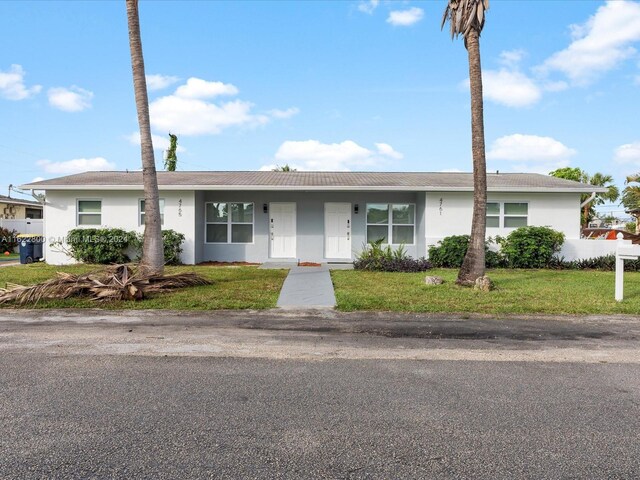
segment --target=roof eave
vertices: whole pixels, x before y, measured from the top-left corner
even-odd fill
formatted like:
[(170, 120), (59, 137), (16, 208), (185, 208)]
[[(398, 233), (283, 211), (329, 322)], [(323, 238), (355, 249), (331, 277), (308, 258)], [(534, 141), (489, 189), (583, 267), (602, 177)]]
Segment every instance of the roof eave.
[[(170, 191), (190, 190), (217, 191), (243, 190), (252, 191), (375, 191), (413, 191), (436, 192), (473, 192), (473, 187), (399, 186), (321, 186), (241, 185), (158, 185), (159, 190)], [(54, 190), (69, 191), (74, 190), (139, 191), (143, 189), (142, 185), (48, 185), (26, 184), (19, 187), (23, 189), (40, 190)], [(488, 187), (488, 192), (556, 193), (604, 193), (608, 190), (602, 187), (584, 188), (538, 187)]]

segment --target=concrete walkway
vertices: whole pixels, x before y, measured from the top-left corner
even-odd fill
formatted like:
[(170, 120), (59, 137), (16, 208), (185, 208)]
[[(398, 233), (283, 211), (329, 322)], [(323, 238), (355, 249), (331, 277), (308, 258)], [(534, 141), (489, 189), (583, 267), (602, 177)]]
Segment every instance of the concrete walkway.
[(336, 303), (334, 291), (329, 272), (329, 268), (325, 265), (318, 267), (301, 267), (296, 265), (291, 267), (288, 275), (283, 285), (277, 304), (278, 307), (284, 309), (331, 309), (335, 307)]

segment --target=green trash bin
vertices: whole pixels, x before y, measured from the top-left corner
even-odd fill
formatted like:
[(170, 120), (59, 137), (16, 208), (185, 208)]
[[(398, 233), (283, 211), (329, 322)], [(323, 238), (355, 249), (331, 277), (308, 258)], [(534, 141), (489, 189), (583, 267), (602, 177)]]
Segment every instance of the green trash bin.
[(19, 246), (20, 264), (28, 264), (39, 261), (43, 258), (43, 247), (44, 239), (42, 235), (36, 234), (18, 234), (17, 238), (19, 242)]

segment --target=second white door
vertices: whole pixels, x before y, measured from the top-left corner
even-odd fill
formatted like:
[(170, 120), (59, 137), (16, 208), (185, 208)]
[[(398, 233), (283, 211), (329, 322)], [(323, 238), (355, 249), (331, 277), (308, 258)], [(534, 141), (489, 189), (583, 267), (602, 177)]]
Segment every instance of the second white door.
[(296, 203), (270, 203), (270, 221), (269, 228), (271, 251), (271, 258), (296, 258)]
[(332, 259), (351, 259), (351, 203), (325, 203), (325, 258)]

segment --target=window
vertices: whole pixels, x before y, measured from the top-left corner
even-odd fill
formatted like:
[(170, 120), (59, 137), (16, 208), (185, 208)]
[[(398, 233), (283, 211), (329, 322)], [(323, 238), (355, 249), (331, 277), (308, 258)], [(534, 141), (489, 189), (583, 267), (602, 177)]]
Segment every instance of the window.
[(28, 219), (42, 219), (43, 217), (42, 209), (41, 209), (26, 207), (25, 210), (25, 217)]
[(367, 241), (376, 241), (382, 239), (383, 243), (400, 244), (414, 244), (415, 222), (415, 205), (411, 204), (367, 204)]
[[(139, 225), (145, 225), (145, 200), (140, 198), (139, 203)], [(160, 198), (159, 201), (160, 213), (161, 221), (161, 225), (164, 225), (164, 215), (165, 199)]]
[(77, 225), (97, 226), (102, 224), (101, 217), (101, 200), (77, 200)]
[(237, 243), (241, 244), (253, 242), (253, 233), (254, 203), (205, 203), (205, 243)]
[(487, 215), (486, 220), (486, 224), (487, 228), (499, 228), (500, 224), (500, 203), (487, 203), (486, 214)]
[(504, 203), (504, 228), (515, 228), (527, 226), (528, 222), (528, 203)]
[(501, 226), (505, 228), (516, 228), (528, 225), (528, 203), (520, 202), (506, 202), (502, 203), (494, 202), (487, 202), (487, 228), (498, 228)]

